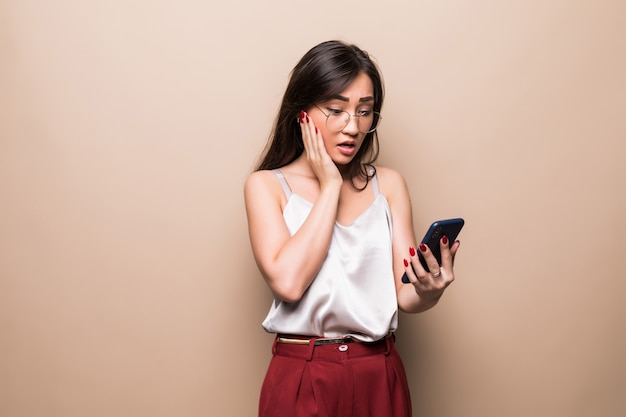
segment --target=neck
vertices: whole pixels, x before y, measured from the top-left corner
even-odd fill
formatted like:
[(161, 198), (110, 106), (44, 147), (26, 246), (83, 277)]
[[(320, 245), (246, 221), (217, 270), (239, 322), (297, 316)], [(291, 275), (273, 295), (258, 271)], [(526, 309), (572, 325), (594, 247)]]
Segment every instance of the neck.
[[(301, 154), (292, 164), (297, 170), (299, 174), (304, 176), (311, 177), (316, 177), (316, 176), (309, 163), (307, 160), (305, 152)], [(350, 180), (348, 169), (348, 165), (341, 165), (335, 164), (341, 175), (344, 180)]]

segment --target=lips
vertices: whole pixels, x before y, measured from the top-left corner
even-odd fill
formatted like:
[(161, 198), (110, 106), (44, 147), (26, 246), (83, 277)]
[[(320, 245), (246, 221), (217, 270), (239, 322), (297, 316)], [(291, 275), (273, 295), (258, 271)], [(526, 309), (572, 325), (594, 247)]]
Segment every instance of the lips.
[(347, 155), (351, 155), (355, 152), (356, 148), (355, 142), (351, 141), (347, 141), (341, 143), (337, 145), (337, 147), (342, 154)]

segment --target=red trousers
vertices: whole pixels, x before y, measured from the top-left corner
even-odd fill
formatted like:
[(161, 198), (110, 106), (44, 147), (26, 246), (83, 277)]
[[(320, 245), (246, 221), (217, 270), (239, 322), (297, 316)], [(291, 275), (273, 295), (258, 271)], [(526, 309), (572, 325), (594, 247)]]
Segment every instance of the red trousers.
[(409, 390), (403, 364), (395, 348), (393, 336), (374, 343), (359, 343), (333, 344), (317, 346), (279, 343), (275, 341), (273, 347), (273, 356), (263, 384), (260, 397), (259, 417), (411, 417), (412, 413)]

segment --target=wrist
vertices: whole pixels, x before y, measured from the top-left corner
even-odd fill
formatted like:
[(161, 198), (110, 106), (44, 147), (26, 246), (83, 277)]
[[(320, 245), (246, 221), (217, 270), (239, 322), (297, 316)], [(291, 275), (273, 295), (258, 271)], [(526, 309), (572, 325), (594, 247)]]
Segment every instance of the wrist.
[(320, 192), (326, 194), (326, 193), (331, 194), (339, 194), (343, 181), (340, 179), (336, 180), (332, 179), (334, 180), (330, 180), (323, 182), (325, 183), (320, 183)]

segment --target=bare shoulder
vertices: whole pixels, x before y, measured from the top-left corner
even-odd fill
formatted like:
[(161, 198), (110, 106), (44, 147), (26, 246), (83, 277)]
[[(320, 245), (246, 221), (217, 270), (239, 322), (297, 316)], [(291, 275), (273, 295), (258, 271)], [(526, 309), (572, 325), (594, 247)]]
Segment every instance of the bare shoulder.
[(247, 205), (260, 204), (265, 207), (276, 204), (280, 206), (284, 199), (284, 194), (275, 173), (270, 170), (260, 170), (252, 173), (247, 177), (244, 186), (244, 194)]
[(380, 166), (376, 166), (376, 173), (381, 192), (389, 199), (400, 196), (405, 196), (407, 192), (407, 185), (404, 176), (398, 171), (392, 168)]
[(257, 189), (260, 187), (263, 188), (270, 187), (275, 180), (276, 175), (272, 171), (268, 170), (260, 170), (252, 173), (248, 176), (245, 182), (244, 188), (245, 192)]

